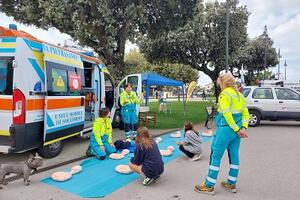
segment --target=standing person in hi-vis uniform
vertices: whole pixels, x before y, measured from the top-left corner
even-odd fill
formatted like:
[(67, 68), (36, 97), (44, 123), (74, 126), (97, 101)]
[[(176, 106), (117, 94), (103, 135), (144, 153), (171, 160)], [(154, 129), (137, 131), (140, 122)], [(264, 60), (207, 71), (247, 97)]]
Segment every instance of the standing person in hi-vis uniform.
[(202, 184), (195, 186), (194, 190), (197, 192), (215, 195), (214, 186), (217, 182), (217, 178), (220, 168), (220, 162), (225, 150), (229, 151), (228, 152), (230, 168), (227, 181), (221, 182), (222, 187), (234, 193), (237, 193), (236, 185), (239, 169), (239, 147), (241, 138), (247, 138), (248, 136), (246, 129), (248, 128), (249, 114), (246, 104), (246, 100), (243, 95), (239, 92), (234, 78), (231, 73), (224, 73), (219, 76), (217, 82), (221, 89), (221, 92), (218, 99), (218, 113), (216, 120), (217, 129), (212, 141), (211, 148), (210, 163), (208, 174), (205, 180)]
[(132, 86), (128, 83), (125, 87), (125, 91), (121, 93), (120, 98), (120, 103), (122, 107), (121, 112), (125, 128), (125, 136), (126, 140), (131, 141), (131, 133), (133, 138), (134, 139), (135, 139), (137, 134), (137, 121), (138, 123), (137, 116), (137, 112), (136, 108), (139, 103), (140, 105), (140, 101), (136, 93), (137, 92), (132, 91)]

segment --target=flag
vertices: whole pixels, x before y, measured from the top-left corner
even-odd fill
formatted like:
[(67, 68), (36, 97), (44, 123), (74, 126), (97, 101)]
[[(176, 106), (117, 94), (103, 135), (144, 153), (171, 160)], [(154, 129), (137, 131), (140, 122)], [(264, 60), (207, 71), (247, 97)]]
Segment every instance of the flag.
[(197, 85), (198, 84), (194, 81), (192, 81), (189, 85), (187, 95), (186, 102), (189, 101), (192, 94)]

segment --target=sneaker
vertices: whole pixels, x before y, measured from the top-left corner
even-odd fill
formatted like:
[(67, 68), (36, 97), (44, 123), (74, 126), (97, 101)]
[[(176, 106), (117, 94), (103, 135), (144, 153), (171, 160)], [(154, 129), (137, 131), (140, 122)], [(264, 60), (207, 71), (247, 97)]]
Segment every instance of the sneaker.
[(199, 193), (203, 193), (206, 194), (213, 195), (215, 194), (214, 187), (207, 187), (204, 182), (200, 185), (196, 185), (194, 188), (194, 192), (195, 191)]
[(156, 179), (155, 177), (153, 181), (155, 182), (160, 180), (160, 176), (157, 176)]
[(91, 148), (90, 145), (86, 151), (86, 156), (88, 157), (92, 156)]
[(227, 190), (233, 193), (237, 193), (236, 184), (230, 184), (224, 181), (225, 182), (221, 182), (222, 187)]
[(189, 160), (192, 161), (196, 161), (200, 159), (201, 159), (202, 155), (203, 154), (196, 154), (193, 156), (194, 157)]
[(145, 177), (143, 181), (143, 185), (147, 186), (151, 184), (155, 179), (156, 178), (150, 179), (152, 178)]

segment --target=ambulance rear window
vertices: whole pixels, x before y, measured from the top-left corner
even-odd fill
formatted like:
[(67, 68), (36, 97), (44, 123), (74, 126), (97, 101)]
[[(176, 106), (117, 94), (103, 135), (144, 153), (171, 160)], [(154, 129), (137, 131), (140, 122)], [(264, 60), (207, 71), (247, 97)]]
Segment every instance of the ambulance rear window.
[(13, 69), (12, 65), (14, 58), (12, 57), (0, 57), (0, 95), (12, 95), (13, 76)]

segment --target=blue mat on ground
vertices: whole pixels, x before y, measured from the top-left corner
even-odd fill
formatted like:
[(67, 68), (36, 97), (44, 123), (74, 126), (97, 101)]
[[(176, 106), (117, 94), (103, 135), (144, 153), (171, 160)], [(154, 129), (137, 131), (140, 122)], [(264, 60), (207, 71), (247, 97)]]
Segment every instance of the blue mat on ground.
[[(124, 159), (118, 160), (112, 160), (108, 158), (102, 161), (95, 158), (91, 158), (84, 161), (80, 164), (83, 170), (79, 173), (74, 175), (71, 179), (65, 182), (59, 182), (53, 181), (49, 176), (41, 181), (45, 183), (58, 188), (64, 191), (72, 193), (84, 198), (99, 198), (104, 197), (126, 185), (139, 178), (139, 175), (134, 173), (127, 175), (119, 174), (114, 170), (117, 165), (124, 164), (128, 164), (133, 154), (127, 154)], [(168, 157), (162, 157), (165, 164), (174, 159), (178, 157), (183, 155), (177, 147), (176, 142), (178, 141), (182, 141), (184, 137), (178, 138), (174, 138), (170, 137), (170, 133), (161, 137), (162, 141), (158, 145), (160, 149), (166, 149), (170, 145), (174, 146), (175, 148), (172, 155)], [(211, 140), (211, 137), (202, 137), (202, 141), (203, 143)], [(70, 169), (66, 169), (66, 171), (70, 171)], [(183, 136), (182, 131), (181, 134)]]

